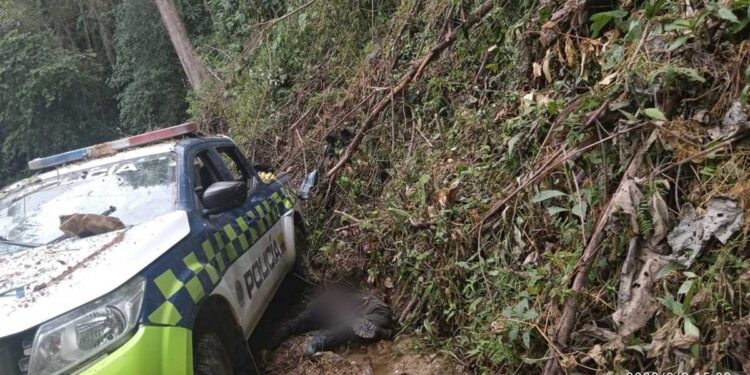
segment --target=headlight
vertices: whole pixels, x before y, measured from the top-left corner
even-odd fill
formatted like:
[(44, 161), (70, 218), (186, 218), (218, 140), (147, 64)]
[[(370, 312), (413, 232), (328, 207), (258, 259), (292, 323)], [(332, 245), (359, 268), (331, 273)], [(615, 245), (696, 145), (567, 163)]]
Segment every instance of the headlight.
[(101, 353), (112, 350), (128, 339), (137, 326), (137, 322), (144, 296), (145, 278), (136, 277), (118, 289), (105, 296), (41, 325), (35, 337), (30, 358), (29, 375), (45, 375), (66, 372), (86, 362)]

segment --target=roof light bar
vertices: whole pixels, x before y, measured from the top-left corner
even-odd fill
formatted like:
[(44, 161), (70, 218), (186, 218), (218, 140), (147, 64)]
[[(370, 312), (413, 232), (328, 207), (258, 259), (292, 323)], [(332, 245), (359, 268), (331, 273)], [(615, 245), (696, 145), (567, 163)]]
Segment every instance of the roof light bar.
[(34, 170), (56, 166), (86, 159), (111, 155), (121, 150), (151, 143), (197, 132), (198, 128), (197, 124), (192, 123), (183, 124), (142, 134), (89, 147), (71, 151), (43, 158), (38, 158), (28, 162), (29, 169)]

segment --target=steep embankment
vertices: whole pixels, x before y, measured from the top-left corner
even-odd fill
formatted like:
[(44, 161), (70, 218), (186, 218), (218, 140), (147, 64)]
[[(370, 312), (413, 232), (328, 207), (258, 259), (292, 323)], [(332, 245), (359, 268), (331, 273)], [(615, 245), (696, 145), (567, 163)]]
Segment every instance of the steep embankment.
[[(227, 131), (245, 143), (257, 160), (273, 161), (297, 180), (320, 164), (329, 174), (307, 204), (316, 282), (354, 281), (379, 290), (395, 307), (403, 332), (425, 337), (424, 345), (447, 351), (472, 370), (498, 373), (614, 370), (689, 371), (750, 370), (749, 270), (745, 208), (750, 208), (747, 117), (750, 44), (748, 40), (748, 1), (624, 1), (614, 6), (608, 1), (544, 0), (532, 3), (416, 0), (373, 2), (315, 0), (290, 7), (287, 15), (262, 25), (236, 58), (214, 64), (225, 76), (223, 88), (206, 88), (193, 102), (193, 111), (209, 130)], [(327, 142), (330, 158), (322, 158)]]

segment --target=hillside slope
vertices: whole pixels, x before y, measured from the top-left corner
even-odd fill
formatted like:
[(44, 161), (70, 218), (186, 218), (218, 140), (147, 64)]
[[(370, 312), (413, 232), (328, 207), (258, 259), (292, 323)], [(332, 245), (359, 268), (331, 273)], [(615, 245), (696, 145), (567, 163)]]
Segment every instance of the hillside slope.
[(691, 371), (750, 371), (750, 274), (747, 215), (750, 203), (747, 95), (750, 76), (750, 5), (747, 0), (541, 1), (404, 0), (374, 1), (314, 0), (288, 2), (286, 13), (254, 26), (252, 36), (232, 41), (224, 52), (206, 43), (196, 45), (223, 84), (205, 88), (191, 98), (191, 111), (208, 132), (226, 132), (242, 142), (256, 161), (273, 162), (299, 182), (307, 171), (320, 167), (327, 174), (305, 206), (313, 242), (313, 281), (324, 284), (344, 281), (376, 288), (396, 309), (402, 332), (423, 337), (425, 345), (447, 352), (476, 373), (596, 372), (606, 370)]

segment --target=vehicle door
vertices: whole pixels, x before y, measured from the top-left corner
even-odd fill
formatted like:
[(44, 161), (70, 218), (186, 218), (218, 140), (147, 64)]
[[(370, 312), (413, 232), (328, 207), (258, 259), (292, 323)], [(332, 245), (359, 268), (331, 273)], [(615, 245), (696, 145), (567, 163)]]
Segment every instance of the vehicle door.
[(212, 184), (221, 181), (244, 181), (248, 187), (247, 200), (242, 206), (216, 215), (202, 215), (204, 231), (202, 238), (202, 251), (217, 270), (221, 279), (214, 292), (226, 298), (236, 310), (238, 320), (246, 335), (250, 333), (261, 316), (293, 262), (294, 255), (286, 250), (294, 247), (286, 244), (280, 216), (282, 212), (272, 198), (274, 192), (270, 184), (264, 183), (235, 146), (223, 145), (198, 152), (193, 159), (193, 181), (197, 209), (202, 210), (201, 194)]

